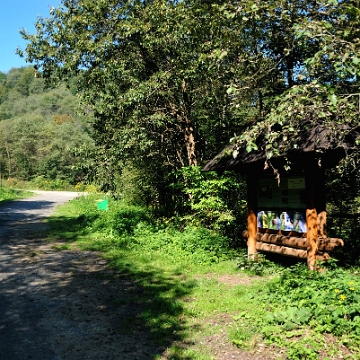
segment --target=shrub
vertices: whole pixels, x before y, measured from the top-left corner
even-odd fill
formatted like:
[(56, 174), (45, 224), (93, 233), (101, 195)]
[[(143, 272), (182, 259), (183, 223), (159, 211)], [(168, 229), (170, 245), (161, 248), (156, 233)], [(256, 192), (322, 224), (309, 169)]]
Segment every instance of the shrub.
[(165, 219), (156, 220), (150, 210), (144, 207), (131, 205), (108, 197), (109, 202), (108, 211), (97, 210), (96, 203), (100, 196), (98, 193), (77, 199), (80, 214), (78, 219), (87, 229), (87, 233), (96, 234), (97, 242), (106, 241), (106, 237), (111, 237), (111, 246), (128, 247), (139, 253), (160, 252), (175, 262), (181, 262), (197, 264), (208, 264), (217, 263), (224, 259), (237, 256), (230, 248), (230, 239), (213, 230), (198, 226), (186, 226), (181, 232)]
[(242, 239), (241, 233), (245, 228), (245, 221), (246, 201), (245, 192), (246, 188), (244, 180), (234, 173), (230, 172), (226, 172), (222, 175), (212, 172), (205, 173), (201, 172), (201, 167), (183, 167), (177, 174), (177, 177), (182, 177), (184, 181), (179, 181), (172, 186), (179, 188), (187, 197), (188, 214), (183, 217), (183, 221), (188, 224), (191, 223), (194, 225), (199, 224), (204, 227), (219, 231), (235, 240)]
[(234, 252), (230, 250), (229, 239), (215, 232), (205, 228), (189, 226), (184, 229), (184, 231), (179, 231), (171, 227), (160, 229), (154, 227), (150, 228), (147, 224), (140, 223), (137, 227), (134, 233), (134, 240), (138, 247), (147, 251), (157, 251), (169, 257), (175, 262), (180, 262), (196, 264), (210, 264), (217, 263), (230, 257), (235, 256)]

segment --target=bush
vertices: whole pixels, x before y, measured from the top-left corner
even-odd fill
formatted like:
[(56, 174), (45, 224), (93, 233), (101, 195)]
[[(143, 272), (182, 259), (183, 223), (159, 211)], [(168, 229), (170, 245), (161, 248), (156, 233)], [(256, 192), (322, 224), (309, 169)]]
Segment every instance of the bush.
[(187, 196), (187, 200), (186, 204), (188, 209), (187, 214), (183, 217), (183, 221), (188, 224), (191, 223), (195, 225), (199, 224), (206, 228), (218, 231), (231, 238), (235, 241), (242, 241), (241, 233), (246, 227), (246, 214), (246, 197), (245, 193), (246, 187), (244, 180), (236, 174), (232, 172), (225, 172), (222, 176), (214, 172), (203, 173), (200, 167), (192, 167), (183, 167), (177, 174), (177, 177), (182, 177), (184, 181), (178, 181), (173, 186), (179, 188)]
[(156, 220), (150, 210), (144, 207), (131, 205), (108, 197), (109, 202), (108, 211), (97, 210), (96, 201), (101, 195), (95, 194), (77, 199), (80, 214), (78, 218), (87, 229), (87, 233), (96, 234), (99, 249), (101, 248), (100, 241), (106, 242), (111, 237), (111, 246), (126, 246), (140, 253), (160, 252), (175, 262), (183, 262), (197, 264), (212, 264), (236, 255), (230, 248), (230, 243), (229, 239), (215, 231), (201, 227), (189, 226), (185, 227), (183, 231), (177, 230), (167, 219)]
[(160, 229), (153, 227), (149, 227), (148, 224), (140, 223), (137, 227), (134, 233), (134, 239), (136, 246), (146, 251), (157, 251), (171, 258), (175, 262), (179, 262), (197, 264), (209, 264), (218, 263), (221, 261), (235, 256), (235, 254), (230, 248), (229, 239), (215, 232), (205, 228), (189, 226), (184, 229), (184, 231), (179, 231), (171, 227)]

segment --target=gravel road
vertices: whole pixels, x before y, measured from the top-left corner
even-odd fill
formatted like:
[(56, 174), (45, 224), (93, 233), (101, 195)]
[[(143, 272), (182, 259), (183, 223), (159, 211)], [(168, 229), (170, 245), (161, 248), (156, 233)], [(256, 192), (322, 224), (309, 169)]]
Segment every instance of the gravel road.
[[(112, 273), (106, 267), (106, 262), (93, 252), (70, 250), (58, 251), (59, 244), (46, 242), (43, 237), (47, 226), (43, 220), (50, 215), (57, 206), (76, 197), (79, 193), (69, 192), (52, 192), (38, 191), (34, 197), (7, 203), (0, 207), (0, 360), (17, 360), (34, 359), (38, 360), (129, 359), (151, 359), (163, 351), (148, 341), (149, 331), (135, 320), (140, 310), (138, 304), (120, 306), (119, 298), (126, 296), (135, 296), (138, 289), (134, 283), (124, 275)], [(130, 332), (121, 330), (124, 323), (132, 324)]]
[[(57, 206), (78, 196), (76, 192), (59, 192), (37, 191), (35, 197), (5, 203), (0, 208), (0, 360), (21, 359), (53, 359), (57, 358), (48, 343), (46, 329), (39, 324), (44, 318), (48, 306), (56, 304), (57, 300), (53, 299), (45, 305), (42, 290), (45, 284), (50, 285), (50, 275), (43, 276), (48, 269), (43, 261), (39, 262), (35, 261), (40, 250), (39, 248), (41, 240), (35, 238), (41, 235), (47, 227), (43, 220), (51, 214)], [(54, 271), (50, 271), (53, 276)]]

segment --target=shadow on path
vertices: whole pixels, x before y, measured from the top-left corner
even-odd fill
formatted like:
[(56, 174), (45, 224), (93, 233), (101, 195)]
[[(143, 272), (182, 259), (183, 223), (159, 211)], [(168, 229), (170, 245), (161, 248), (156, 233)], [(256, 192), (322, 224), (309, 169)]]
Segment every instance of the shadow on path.
[[(25, 221), (19, 220), (0, 223), (0, 316), (0, 360), (40, 359), (42, 360), (59, 359), (73, 360), (81, 359), (167, 359), (163, 354), (169, 346), (184, 339), (185, 324), (179, 320), (184, 310), (178, 300), (189, 295), (194, 284), (186, 281), (177, 276), (160, 274), (153, 270), (139, 271), (130, 264), (120, 262), (116, 269), (110, 269), (105, 262), (95, 252), (70, 250), (56, 251), (66, 243), (49, 244), (42, 240), (39, 236), (47, 227), (39, 218), (28, 216)], [(62, 217), (55, 220), (62, 228), (70, 228), (76, 225), (73, 218)], [(51, 202), (41, 201), (33, 201), (32, 208), (36, 209), (51, 206)], [(22, 214), (22, 208), (20, 203), (13, 212)], [(4, 213), (0, 212), (0, 220)]]

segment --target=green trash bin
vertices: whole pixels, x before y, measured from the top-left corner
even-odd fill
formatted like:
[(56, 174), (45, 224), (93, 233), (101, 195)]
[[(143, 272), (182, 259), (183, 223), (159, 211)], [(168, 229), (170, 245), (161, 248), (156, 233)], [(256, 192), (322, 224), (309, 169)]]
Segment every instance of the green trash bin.
[(97, 209), (100, 210), (108, 210), (108, 200), (106, 199), (104, 200), (98, 200), (97, 203)]

